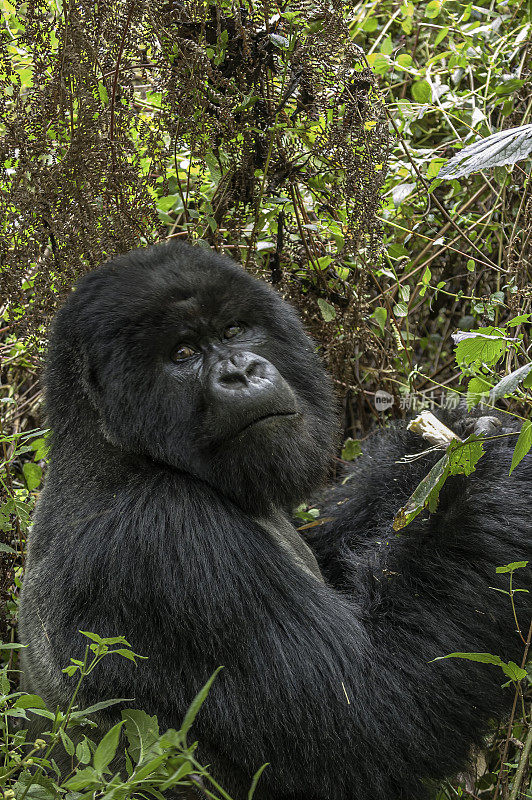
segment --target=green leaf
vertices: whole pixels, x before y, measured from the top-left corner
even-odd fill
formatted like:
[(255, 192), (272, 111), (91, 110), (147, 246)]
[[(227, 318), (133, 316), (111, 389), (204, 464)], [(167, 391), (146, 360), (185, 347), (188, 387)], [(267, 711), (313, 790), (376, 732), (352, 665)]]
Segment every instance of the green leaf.
[(160, 789), (163, 791), (173, 786), (180, 780), (181, 780), (189, 774), (194, 771), (194, 767), (189, 761), (185, 761), (184, 763), (180, 765), (176, 771), (165, 781), (160, 785)]
[(395, 260), (410, 256), (409, 252), (403, 245), (395, 243), (390, 245), (387, 249), (387, 252), (390, 259)]
[(133, 698), (119, 698), (105, 701), (101, 701), (84, 709), (71, 713), (70, 718), (73, 719), (77, 719), (85, 717), (117, 704), (127, 702), (132, 702)]
[(433, 467), (416, 488), (404, 506), (396, 514), (393, 521), (393, 529), (397, 531), (405, 527), (427, 506), (432, 510), (436, 509), (440, 489), (443, 485), (448, 474), (449, 464), (449, 457), (446, 453)]
[(527, 677), (527, 671), (519, 666), (513, 661), (510, 661), (502, 666), (503, 672), (512, 680), (517, 682)]
[(498, 656), (488, 653), (477, 653), (455, 652), (444, 656), (433, 659), (433, 661), (442, 660), (448, 658), (459, 658), (481, 663), (491, 664), (498, 666), (503, 670), (504, 674), (512, 680), (518, 681), (524, 678), (527, 674), (526, 670), (522, 669), (513, 661), (505, 662)]
[(139, 764), (141, 764), (152, 747), (158, 741), (160, 734), (157, 716), (149, 716), (146, 712), (136, 709), (126, 709), (122, 711), (122, 717), (125, 723), (126, 734), (128, 741), (128, 750), (132, 758)]
[(177, 203), (182, 203), (181, 199), (179, 195), (168, 195), (170, 196), (161, 197), (157, 199), (156, 203), (157, 207), (160, 211), (167, 212), (173, 208)]
[(318, 298), (317, 302), (322, 316), (325, 321), (328, 322), (332, 321), (336, 316), (336, 309), (326, 301), (322, 298)]
[(121, 728), (124, 725), (125, 719), (116, 724), (107, 732), (98, 745), (93, 760), (93, 766), (97, 773), (101, 775), (106, 769), (116, 754), (118, 746)]
[(98, 773), (91, 767), (86, 767), (85, 769), (79, 770), (63, 784), (64, 787), (74, 791), (77, 791), (91, 787), (99, 783)]
[(530, 561), (519, 561), (517, 562), (513, 562), (509, 564), (502, 566), (496, 568), (496, 573), (513, 573), (515, 570), (526, 567)]
[[(445, 163), (445, 159), (437, 157), (439, 158), (431, 159), (427, 171), (426, 176), (429, 180), (438, 177), (443, 164)], [(441, 244), (438, 241), (433, 244)]]
[(214, 680), (223, 667), (219, 666), (198, 693), (192, 702), (184, 718), (180, 731), (185, 741), (187, 734), (191, 727), (202, 705), (206, 698)]
[(437, 35), (434, 41), (434, 46), (437, 47), (449, 33), (449, 27), (443, 27)]
[(528, 453), (532, 447), (532, 421), (526, 419), (523, 423), (519, 437), (514, 450), (509, 474), (511, 475), (514, 470)]
[[(472, 173), (492, 167), (510, 164), (527, 158), (532, 150), (532, 123), (514, 128), (506, 129), (480, 140), (465, 148), (458, 154), (449, 160), (440, 172), (439, 177), (449, 180), (460, 178)], [(496, 88), (496, 93), (503, 94), (513, 92), (510, 81)]]
[(362, 25), (362, 30), (366, 32), (373, 32), (377, 30), (378, 24), (377, 19), (371, 16), (366, 19)]
[(67, 734), (63, 728), (59, 728), (59, 732), (61, 740), (63, 744), (64, 748), (68, 755), (73, 756), (75, 753), (75, 746), (73, 742)]
[(442, 0), (431, 0), (427, 5), (425, 9), (425, 16), (430, 19), (434, 19), (440, 14), (442, 6)]
[(142, 656), (135, 653), (132, 650), (120, 648), (119, 649), (115, 649), (111, 651), (112, 656), (113, 655), (117, 654), (135, 663), (137, 658), (145, 660), (149, 658), (146, 656)]
[(10, 546), (4, 543), (0, 542), (0, 552), (16, 555), (17, 551), (13, 548)]
[(413, 60), (411, 54), (402, 54), (397, 57), (396, 67), (397, 66), (404, 68), (408, 68), (412, 66)]
[(35, 489), (40, 485), (42, 478), (42, 468), (37, 464), (33, 462), (27, 462), (23, 464), (22, 469), (27, 488), (31, 491)]
[(493, 404), (497, 400), (512, 394), (520, 383), (524, 381), (532, 370), (532, 363), (529, 363), (513, 371), (501, 379), (490, 391), (490, 400)]
[(347, 438), (344, 443), (344, 445), (341, 454), (341, 458), (346, 461), (352, 461), (356, 458), (362, 454), (362, 449), (359, 441), (351, 438)]
[(269, 762), (264, 763), (257, 771), (253, 777), (252, 781), (251, 786), (248, 793), (248, 800), (252, 800), (260, 778), (264, 770), (269, 766)]
[(430, 104), (432, 101), (432, 92), (431, 88), (429, 84), (426, 80), (415, 81), (412, 85), (411, 90), (412, 95), (415, 101), (421, 104)]
[[(82, 741), (77, 745), (76, 750), (76, 758), (83, 764), (88, 764), (91, 758), (91, 751), (85, 736)], [(95, 774), (91, 766), (91, 773)]]
[(168, 754), (164, 753), (152, 759), (142, 767), (136, 770), (135, 775), (135, 782), (139, 782), (145, 779), (149, 775), (158, 769), (161, 764), (167, 759), (167, 755)]
[(484, 337), (473, 337), (464, 339), (457, 344), (456, 349), (456, 359), (459, 366), (472, 364), (476, 366), (480, 366), (484, 364), (491, 366), (497, 363), (506, 351), (507, 344), (504, 337), (488, 338)]
[(527, 314), (522, 314), (517, 316), (513, 318), (508, 322), (506, 323), (506, 327), (515, 327), (521, 324), (528, 322), (531, 315), (530, 313), (525, 313)]
[(386, 308), (382, 307), (377, 307), (371, 316), (377, 323), (382, 334), (384, 334), (386, 321), (387, 321), (387, 312)]
[(323, 256), (319, 258), (318, 257), (317, 262), (320, 269), (320, 270), (324, 270), (325, 269), (331, 264), (332, 260), (333, 260), (331, 256)]
[(32, 708), (46, 708), (46, 705), (44, 701), (40, 696), (33, 694), (27, 694), (19, 697), (14, 704), (14, 707), (19, 708), (25, 709)]
[(395, 304), (393, 308), (393, 312), (396, 317), (402, 318), (408, 316), (408, 304), (405, 302), (400, 302)]
[(380, 48), (380, 52), (385, 55), (390, 55), (394, 49), (392, 40), (390, 36), (388, 36), (383, 41)]
[(479, 403), (484, 401), (492, 387), (487, 381), (478, 376), (471, 379), (468, 384), (467, 393), (467, 408), (470, 409)]
[(48, 453), (49, 449), (48, 439), (42, 437), (33, 441), (31, 447), (35, 451), (34, 456), (34, 460), (37, 461), (45, 459)]
[(465, 442), (461, 442), (454, 440), (450, 443), (447, 452), (449, 459), (449, 472), (451, 475), (462, 474), (468, 475), (473, 472), (477, 463), (484, 453), (484, 449), (481, 441), (478, 437), (471, 435)]

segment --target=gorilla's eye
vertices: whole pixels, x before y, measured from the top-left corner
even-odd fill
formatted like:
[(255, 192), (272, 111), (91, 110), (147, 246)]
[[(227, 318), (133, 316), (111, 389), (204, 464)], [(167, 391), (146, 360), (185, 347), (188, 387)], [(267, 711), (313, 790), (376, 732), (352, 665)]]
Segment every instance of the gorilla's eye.
[(173, 351), (172, 356), (172, 361), (183, 361), (188, 359), (192, 357), (197, 354), (197, 350), (191, 346), (187, 345), (181, 345)]
[(230, 339), (235, 337), (243, 333), (244, 328), (240, 325), (231, 325), (226, 328), (223, 335), (225, 339)]

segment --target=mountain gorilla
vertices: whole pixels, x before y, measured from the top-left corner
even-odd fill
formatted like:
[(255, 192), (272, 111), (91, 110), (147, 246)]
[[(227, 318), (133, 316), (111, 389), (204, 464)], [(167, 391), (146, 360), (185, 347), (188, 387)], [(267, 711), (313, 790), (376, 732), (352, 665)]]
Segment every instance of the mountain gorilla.
[[(330, 494), (322, 515), (327, 520), (310, 538), (312, 552), (288, 519), (291, 509), (318, 489), (331, 467), (337, 427), (330, 383), (295, 313), (275, 292), (226, 258), (185, 244), (139, 250), (110, 262), (83, 278), (55, 318), (45, 382), (48, 419), (53, 432), (50, 466), (32, 532), (20, 614), (25, 689), (41, 694), (52, 709), (69, 699), (73, 686), (60, 669), (85, 648), (79, 629), (127, 637), (136, 651), (150, 657), (136, 667), (120, 658), (107, 658), (82, 686), (81, 703), (122, 696), (158, 717), (161, 728), (178, 727), (193, 696), (219, 665), (224, 665), (194, 725), (200, 757), (235, 800), (245, 799), (253, 772), (269, 761), (255, 796), (263, 800), (418, 800), (437, 782), (464, 767), (474, 745), (480, 744), (490, 717), (505, 712), (514, 690), (501, 690), (504, 675), (497, 668), (457, 659), (432, 660), (455, 651), (487, 651), (520, 662), (522, 649), (507, 596), (491, 587), (507, 588), (507, 576), (494, 574), (497, 566), (531, 557), (530, 458), (507, 478), (514, 437), (495, 441), (471, 478), (450, 478), (436, 514), (420, 517), (399, 536), (391, 530), (392, 517), (439, 456), (427, 455), (407, 465), (397, 458), (426, 449), (423, 439), (400, 428), (377, 436), (346, 482)], [(529, 629), (532, 593), (514, 597), (523, 629)], [(531, 571), (521, 569), (520, 587), (532, 589)]]

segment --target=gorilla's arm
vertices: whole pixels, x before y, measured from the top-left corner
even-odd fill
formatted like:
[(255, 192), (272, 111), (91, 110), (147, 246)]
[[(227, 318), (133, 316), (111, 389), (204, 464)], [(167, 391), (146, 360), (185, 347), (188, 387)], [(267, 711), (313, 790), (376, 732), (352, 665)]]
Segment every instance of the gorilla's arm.
[[(269, 760), (257, 797), (320, 800), (420, 798), (426, 779), (440, 780), (463, 766), (472, 744), (480, 740), (489, 716), (503, 709), (509, 698), (499, 688), (505, 677), (496, 668), (453, 659), (431, 663), (431, 659), (455, 651), (488, 651), (519, 662), (521, 649), (507, 597), (489, 587), (506, 587), (504, 577), (495, 575), (496, 566), (530, 557), (531, 529), (528, 505), (532, 468), (527, 460), (507, 479), (510, 446), (497, 445), (468, 480), (451, 479), (435, 516), (414, 522), (399, 538), (390, 531), (393, 514), (431, 466), (424, 460), (405, 467), (394, 462), (406, 452), (424, 448), (420, 438), (398, 433), (396, 439), (383, 437), (323, 514), (336, 517), (314, 543), (324, 574), (340, 588), (325, 585), (301, 570), (267, 530), (199, 481), (152, 467), (149, 474), (128, 476), (125, 466), (115, 471), (128, 490), (85, 486), (81, 495), (92, 502), (63, 510), (63, 529), (56, 523), (57, 541), (31, 553), (31, 584), (26, 587), (25, 614), (43, 623), (23, 638), (30, 643), (25, 668), (32, 689), (43, 691), (42, 661), (63, 667), (76, 652), (77, 629), (91, 629), (103, 635), (125, 634), (137, 652), (150, 656), (136, 668), (117, 657), (103, 661), (83, 699), (135, 696), (134, 704), (158, 715), (161, 726), (177, 727), (193, 695), (218, 665), (224, 665), (194, 726), (203, 757), (236, 800), (246, 797), (252, 773)], [(65, 696), (66, 689), (50, 678), (45, 688), (51, 705)], [(61, 538), (77, 537), (68, 565), (62, 557)], [(519, 594), (524, 626), (532, 595)], [(530, 571), (521, 570), (520, 585), (531, 589)], [(35, 525), (45, 527), (46, 496)], [(53, 472), (48, 477), (49, 497), (54, 497)]]

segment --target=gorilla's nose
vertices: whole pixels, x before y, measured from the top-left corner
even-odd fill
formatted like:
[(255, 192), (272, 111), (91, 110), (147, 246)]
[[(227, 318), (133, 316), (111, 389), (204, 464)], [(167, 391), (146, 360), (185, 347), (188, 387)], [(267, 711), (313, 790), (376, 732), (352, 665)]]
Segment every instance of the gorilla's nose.
[(232, 392), (246, 390), (250, 391), (263, 389), (275, 384), (280, 376), (277, 370), (266, 360), (250, 352), (242, 352), (231, 356), (218, 362), (213, 371), (213, 389)]

